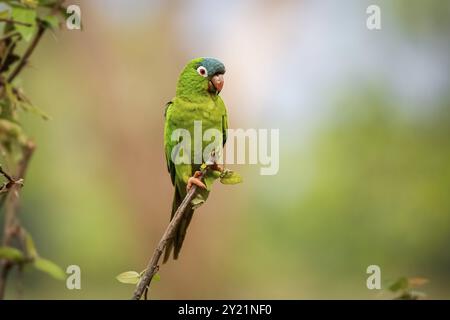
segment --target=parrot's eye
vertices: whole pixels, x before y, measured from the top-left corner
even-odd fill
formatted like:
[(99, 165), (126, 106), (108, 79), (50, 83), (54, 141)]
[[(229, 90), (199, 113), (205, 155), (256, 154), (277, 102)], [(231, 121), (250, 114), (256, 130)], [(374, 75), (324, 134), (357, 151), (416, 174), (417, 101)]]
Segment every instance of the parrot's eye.
[(197, 70), (198, 74), (202, 76), (203, 77), (207, 77), (208, 75), (207, 69), (205, 67), (201, 66), (197, 68)]

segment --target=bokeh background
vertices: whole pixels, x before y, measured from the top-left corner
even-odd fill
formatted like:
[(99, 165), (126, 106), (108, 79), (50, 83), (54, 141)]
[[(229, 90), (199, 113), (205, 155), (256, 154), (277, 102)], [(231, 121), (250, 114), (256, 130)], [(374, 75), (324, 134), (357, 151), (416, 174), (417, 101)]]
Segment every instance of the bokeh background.
[[(200, 56), (215, 56), (227, 66), (226, 83), (222, 95), (228, 107), (231, 128), (280, 128), (280, 170), (276, 176), (261, 176), (257, 165), (232, 166), (244, 176), (244, 184), (232, 186), (216, 185), (209, 200), (194, 216), (179, 260), (162, 266), (161, 281), (152, 284), (151, 294), (154, 299), (246, 298), (303, 299), (330, 298), (390, 298), (388, 292), (366, 289), (366, 267), (373, 264), (381, 266), (383, 286), (401, 276), (423, 276), (431, 281), (422, 289), (432, 298), (450, 298), (450, 37), (450, 2), (441, 0), (349, 1), (194, 1), (99, 0), (65, 2), (81, 5), (83, 30), (47, 34), (21, 79), (31, 100), (52, 116), (47, 122), (25, 114), (25, 127), (38, 144), (23, 191), (21, 220), (34, 236), (40, 254), (63, 266), (80, 265), (82, 273), (82, 289), (69, 291), (63, 283), (29, 268), (25, 275), (23, 297), (46, 299), (129, 299), (134, 287), (119, 283), (114, 276), (126, 270), (142, 271), (168, 223), (173, 191), (163, 155), (163, 105), (174, 96), (177, 76), (187, 60)], [(371, 31), (366, 28), (366, 7), (374, 3), (381, 7), (382, 30)], [(8, 286), (8, 298), (16, 298), (17, 281)]]

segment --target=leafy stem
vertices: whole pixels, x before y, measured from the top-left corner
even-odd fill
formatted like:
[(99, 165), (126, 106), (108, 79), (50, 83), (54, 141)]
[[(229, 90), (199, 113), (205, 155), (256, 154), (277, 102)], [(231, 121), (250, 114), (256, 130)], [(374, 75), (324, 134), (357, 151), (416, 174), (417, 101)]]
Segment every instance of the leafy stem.
[[(37, 2), (32, 5), (24, 5), (15, 2), (7, 5), (8, 9), (1, 12), (0, 22), (5, 23), (3, 34), (0, 38), (0, 146), (2, 154), (8, 162), (7, 171), (0, 165), (0, 175), (4, 177), (5, 181), (0, 187), (0, 208), (4, 206), (4, 218), (2, 243), (0, 247), (0, 300), (4, 298), (7, 279), (11, 269), (16, 266), (21, 270), (24, 264), (31, 263), (39, 270), (43, 271), (59, 279), (63, 279), (65, 275), (61, 268), (50, 261), (39, 257), (30, 234), (23, 227), (18, 217), (19, 201), (20, 190), (24, 183), (24, 178), (35, 149), (35, 143), (25, 135), (18, 119), (17, 110), (33, 111), (47, 119), (46, 115), (36, 108), (19, 88), (12, 86), (13, 82), (26, 67), (31, 56), (39, 44), (47, 29), (58, 26), (58, 20), (64, 0), (58, 0), (51, 3)], [(19, 44), (24, 42), (28, 43), (22, 54), (15, 53)], [(8, 170), (14, 169), (12, 175)]]

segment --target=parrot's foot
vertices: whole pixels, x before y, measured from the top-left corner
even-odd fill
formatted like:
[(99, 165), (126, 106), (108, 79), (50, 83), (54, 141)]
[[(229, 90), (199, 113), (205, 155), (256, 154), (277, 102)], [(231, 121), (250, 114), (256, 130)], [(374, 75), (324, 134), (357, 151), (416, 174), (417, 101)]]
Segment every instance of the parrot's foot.
[(194, 174), (194, 176), (189, 178), (187, 183), (187, 187), (186, 188), (188, 192), (192, 186), (195, 185), (201, 188), (206, 189), (206, 185), (198, 178), (201, 176), (201, 172), (200, 171), (196, 171)]

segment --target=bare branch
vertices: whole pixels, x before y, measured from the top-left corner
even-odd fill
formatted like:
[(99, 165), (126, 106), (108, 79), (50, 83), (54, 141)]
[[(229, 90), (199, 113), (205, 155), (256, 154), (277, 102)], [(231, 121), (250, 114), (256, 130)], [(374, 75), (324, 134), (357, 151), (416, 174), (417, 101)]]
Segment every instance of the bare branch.
[[(195, 198), (198, 186), (193, 185), (176, 211), (173, 218), (170, 222), (166, 229), (153, 254), (143, 275), (134, 292), (132, 299), (135, 300), (140, 300), (144, 293), (146, 300), (148, 295), (149, 286), (154, 276), (159, 271), (159, 261), (169, 240), (174, 237), (176, 230), (191, 202)], [(215, 166), (215, 162), (214, 164), (206, 166), (201, 172), (199, 179), (202, 179), (208, 169)]]
[(0, 22), (4, 22), (11, 23), (23, 26), (30, 27), (32, 26), (32, 24), (18, 21), (16, 20), (5, 18), (0, 18)]

